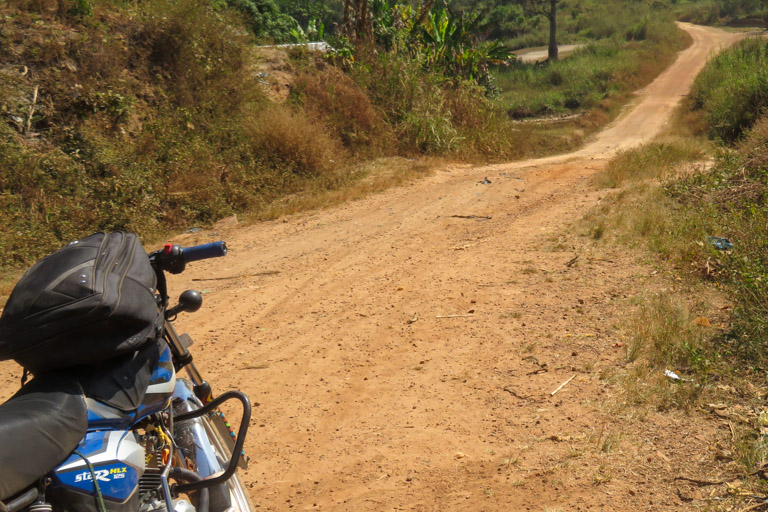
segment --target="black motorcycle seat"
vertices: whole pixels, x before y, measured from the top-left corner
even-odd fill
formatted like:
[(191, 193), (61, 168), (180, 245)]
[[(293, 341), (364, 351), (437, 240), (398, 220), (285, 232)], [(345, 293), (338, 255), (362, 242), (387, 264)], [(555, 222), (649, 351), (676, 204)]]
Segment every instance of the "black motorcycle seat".
[(0, 500), (4, 500), (27, 488), (53, 469), (73, 451), (84, 437), (87, 429), (87, 410), (81, 385), (71, 377), (60, 374), (50, 374), (42, 377), (36, 377), (0, 407), (0, 438), (2, 445), (0, 452)]

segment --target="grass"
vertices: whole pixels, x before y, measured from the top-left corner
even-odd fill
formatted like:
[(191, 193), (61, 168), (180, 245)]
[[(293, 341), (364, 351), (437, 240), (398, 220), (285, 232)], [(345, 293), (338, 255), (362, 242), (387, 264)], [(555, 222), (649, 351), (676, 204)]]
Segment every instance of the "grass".
[(601, 206), (591, 212), (587, 217), (586, 234), (594, 240), (616, 239), (631, 246), (643, 245), (667, 258), (675, 253), (684, 259), (701, 261), (716, 254), (705, 245), (708, 236), (718, 230), (708, 222), (709, 216), (681, 210), (665, 187), (674, 181), (688, 177), (706, 168), (716, 147), (702, 136), (707, 127), (700, 112), (690, 112), (690, 102), (676, 112), (670, 127), (652, 142), (633, 149), (620, 152), (592, 178), (592, 185), (598, 189), (614, 189)]
[[(237, 21), (200, 0), (164, 1), (136, 4), (98, 3), (92, 16), (74, 18), (24, 3), (19, 6), (0, 4), (0, 52), (4, 61), (2, 72), (12, 78), (0, 85), (0, 106), (12, 118), (25, 119), (32, 105), (34, 87), (40, 92), (30, 127), (4, 124), (0, 131), (0, 205), (7, 219), (0, 228), (1, 267), (16, 269), (88, 231), (120, 229), (132, 230), (149, 239), (167, 230), (208, 223), (237, 211), (255, 209), (316, 180), (329, 187), (341, 181), (336, 171), (346, 159), (346, 150), (303, 114), (286, 107), (271, 109), (247, 63), (248, 36), (230, 30)], [(35, 69), (34, 75), (17, 73), (24, 66)], [(22, 53), (9, 50), (22, 42)]]
[(622, 433), (607, 431), (602, 427), (601, 430), (590, 434), (587, 439), (589, 442), (594, 444), (598, 452), (601, 453), (606, 454), (614, 452), (620, 445), (622, 438)]
[[(45, 2), (27, 0), (20, 2), (0, 2), (0, 107), (9, 121), (0, 128), (0, 207), (7, 221), (0, 225), (0, 270), (17, 271), (66, 242), (92, 231), (122, 229), (138, 232), (146, 241), (192, 225), (205, 225), (234, 213), (257, 221), (349, 200), (424, 175), (430, 160), (408, 166), (396, 158), (448, 157), (467, 161), (509, 160), (567, 150), (579, 144), (587, 133), (608, 121), (617, 110), (622, 95), (602, 99), (591, 113), (570, 124), (541, 127), (511, 123), (503, 103), (487, 98), (483, 88), (429, 71), (405, 54), (358, 49), (354, 67), (296, 52), (291, 64), (298, 71), (289, 101), (277, 105), (268, 99), (253, 71), (253, 38), (243, 29), (240, 17), (204, 0), (136, 2), (80, 2), (75, 11), (48, 9)], [(602, 77), (631, 89), (635, 75), (649, 76), (656, 72), (637, 60), (633, 72)], [(564, 83), (571, 82), (571, 68), (544, 71), (550, 82), (558, 71)], [(653, 47), (651, 38), (626, 43), (633, 51)], [(573, 79), (578, 88), (595, 87), (593, 80)], [(384, 172), (381, 162), (395, 162), (394, 168)], [(35, 88), (39, 93), (30, 119)]]
[[(654, 30), (658, 30), (658, 26), (654, 23), (657, 18), (669, 16), (668, 7), (660, 2), (627, 2), (620, 0), (588, 1), (562, 2), (558, 8), (558, 40), (559, 44), (574, 43), (583, 43), (613, 37), (629, 40), (637, 40), (653, 36)], [(505, 43), (511, 48), (516, 49), (548, 45), (549, 21), (540, 16), (518, 20), (519, 34), (515, 37), (509, 38)]]
[[(703, 101), (695, 94), (679, 113), (672, 130), (654, 143), (618, 155), (594, 180), (595, 187), (613, 189), (601, 206), (585, 218), (584, 233), (600, 244), (619, 242), (648, 249), (659, 257), (659, 266), (674, 277), (675, 293), (646, 294), (635, 301), (634, 312), (624, 324), (626, 337), (626, 368), (605, 377), (619, 383), (624, 404), (691, 410), (703, 403), (721, 403), (748, 411), (763, 411), (764, 374), (768, 366), (766, 347), (768, 340), (768, 245), (765, 239), (768, 221), (768, 119), (759, 116), (745, 124), (743, 115), (721, 116), (719, 111), (749, 109), (755, 96), (735, 87), (730, 95), (723, 91), (712, 93), (731, 80), (730, 74), (740, 69), (746, 84), (756, 84), (751, 66), (762, 67), (763, 43), (748, 42), (732, 51), (722, 59), (711, 62), (698, 82), (698, 96), (726, 98), (726, 103)], [(766, 428), (760, 414), (745, 418), (733, 428), (728, 458), (735, 461), (752, 489), (764, 489), (753, 473), (768, 461), (768, 447), (761, 432)], [(709, 236), (727, 237), (733, 244), (731, 251), (716, 250)], [(714, 146), (700, 140), (701, 133), (709, 133), (731, 144)], [(690, 161), (715, 153), (714, 163), (707, 166), (690, 166)], [(664, 375), (666, 368), (675, 371), (684, 381), (675, 381)], [(740, 134), (736, 137), (722, 137), (718, 133)], [(726, 301), (726, 310), (713, 307)], [(720, 123), (714, 132), (712, 122)]]
[(690, 42), (688, 36), (675, 27), (669, 18), (657, 17), (648, 22), (652, 28), (647, 37), (640, 41), (611, 37), (591, 42), (585, 47), (576, 51), (566, 59), (554, 63), (534, 64), (519, 63), (511, 68), (499, 70), (495, 76), (501, 91), (500, 102), (511, 117), (519, 119), (534, 116), (572, 112), (580, 112), (601, 106), (601, 102), (636, 89), (646, 84), (673, 61), (678, 50)]
[(713, 0), (680, 0), (674, 3), (674, 10), (678, 19), (696, 24), (707, 25), (715, 25), (732, 24), (736, 26), (765, 26), (767, 11), (763, 2), (735, 1), (724, 2)]
[(284, 216), (315, 209), (325, 208), (363, 198), (369, 195), (409, 183), (430, 174), (440, 160), (433, 158), (415, 160), (396, 157), (371, 160), (345, 169), (345, 176), (337, 178), (343, 185), (326, 186), (321, 182), (315, 182), (300, 192), (279, 198), (259, 209), (250, 211), (245, 218), (251, 221), (271, 220)]
[(653, 142), (637, 149), (621, 151), (605, 168), (595, 175), (593, 182), (597, 188), (618, 188), (625, 184), (647, 181), (653, 181), (657, 182), (671, 178), (681, 174), (686, 163), (700, 161), (706, 158), (709, 149), (708, 145), (700, 141), (681, 137), (663, 139), (658, 142)]
[(731, 143), (738, 140), (744, 132), (750, 129), (768, 104), (768, 43), (759, 38), (750, 38), (713, 58), (702, 73), (697, 77), (691, 93), (694, 103), (694, 107), (703, 110), (712, 137)]

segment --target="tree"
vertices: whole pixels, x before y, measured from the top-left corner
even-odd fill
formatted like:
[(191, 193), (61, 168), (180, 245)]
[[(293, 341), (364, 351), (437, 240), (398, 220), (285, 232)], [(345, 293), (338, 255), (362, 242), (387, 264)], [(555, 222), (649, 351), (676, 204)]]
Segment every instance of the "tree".
[(542, 15), (548, 19), (550, 28), (548, 49), (548, 59), (554, 61), (558, 60), (557, 29), (557, 10), (558, 4), (563, 0), (520, 0), (523, 5), (529, 12)]
[(295, 19), (304, 28), (308, 27), (314, 22), (316, 24), (320, 23), (327, 27), (332, 27), (334, 23), (340, 23), (340, 16), (341, 4), (340, 0), (277, 0), (276, 2), (282, 11)]
[(344, 0), (343, 17), (343, 25), (342, 30), (343, 34), (353, 40), (358, 40), (371, 39), (373, 34), (370, 8), (368, 0)]
[(277, 42), (287, 42), (292, 40), (292, 31), (298, 27), (298, 23), (291, 16), (281, 13), (274, 1), (275, 0), (226, 0), (226, 4), (230, 7), (240, 11), (244, 17), (248, 27), (256, 37), (263, 38), (270, 38)]

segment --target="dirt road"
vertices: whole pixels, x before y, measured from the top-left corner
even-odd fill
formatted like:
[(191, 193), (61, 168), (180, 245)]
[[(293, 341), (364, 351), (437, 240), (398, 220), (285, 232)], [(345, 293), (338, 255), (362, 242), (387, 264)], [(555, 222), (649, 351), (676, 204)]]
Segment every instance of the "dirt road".
[[(527, 63), (542, 62), (548, 59), (548, 49), (545, 45), (540, 47), (528, 48), (517, 50), (514, 52), (520, 61)], [(558, 45), (558, 53), (561, 58), (566, 56), (576, 50), (585, 46), (584, 44), (569, 44), (565, 45)]]
[[(684, 25), (696, 41), (666, 73), (639, 94), (636, 103), (584, 150), (569, 155), (485, 168), (446, 167), (430, 178), (334, 209), (246, 227), (219, 225), (215, 230), (176, 238), (183, 245), (225, 238), (232, 251), (226, 259), (197, 263), (170, 284), (172, 290), (201, 289), (206, 299), (202, 312), (183, 317), (176, 323), (198, 341), (193, 352), (216, 389), (240, 388), (258, 403), (246, 448), (253, 465), (244, 475), (258, 510), (685, 510), (695, 506), (681, 499), (674, 477), (693, 464), (703, 474), (717, 462), (703, 447), (722, 434), (716, 423), (693, 419), (681, 412), (633, 411), (617, 405), (617, 385), (609, 377), (624, 361), (617, 330), (630, 297), (668, 285), (624, 249), (597, 249), (570, 226), (603, 197), (588, 185), (589, 178), (614, 151), (651, 139), (663, 125), (711, 51), (739, 37), (713, 29)], [(6, 363), (0, 371), (8, 396), (16, 385), (19, 370)], [(684, 496), (698, 497), (697, 491), (684, 488)], [(556, 395), (550, 393), (574, 376)]]

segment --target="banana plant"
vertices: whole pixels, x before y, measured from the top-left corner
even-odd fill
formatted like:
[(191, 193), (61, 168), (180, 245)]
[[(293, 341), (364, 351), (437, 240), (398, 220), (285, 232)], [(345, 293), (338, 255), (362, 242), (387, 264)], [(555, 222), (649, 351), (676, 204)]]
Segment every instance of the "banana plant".
[(500, 41), (478, 42), (477, 37), (481, 14), (457, 14), (447, 6), (446, 0), (424, 0), (417, 8), (408, 3), (396, 3), (391, 0), (370, 0), (370, 10), (374, 37), (377, 44), (389, 51), (405, 51), (410, 53), (421, 61), (425, 67), (442, 70), (448, 78), (475, 80), (484, 84), (489, 75), (488, 70), (489, 65), (507, 62), (513, 55)]
[(477, 43), (475, 35), (480, 21), (480, 15), (457, 15), (444, 3), (433, 9), (420, 29), (419, 34), (426, 65), (432, 67), (441, 67), (450, 75), (473, 80), (486, 73), (489, 64), (499, 64), (507, 61), (512, 57), (512, 53), (499, 41)]

